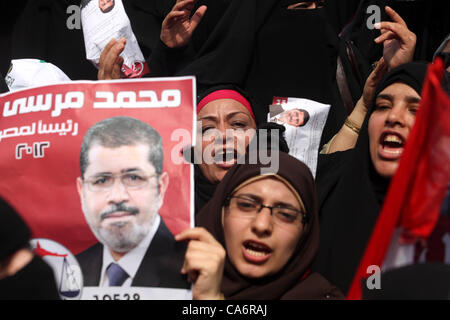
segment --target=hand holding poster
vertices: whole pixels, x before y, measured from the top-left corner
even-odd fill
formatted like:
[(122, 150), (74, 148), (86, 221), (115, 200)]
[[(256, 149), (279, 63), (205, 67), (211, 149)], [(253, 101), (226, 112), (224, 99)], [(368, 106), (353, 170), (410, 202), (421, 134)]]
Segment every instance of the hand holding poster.
[(0, 195), (14, 205), (31, 228), (34, 239), (31, 244), (35, 251), (54, 268), (61, 297), (67, 299), (107, 299), (113, 297), (124, 299), (185, 299), (191, 297), (190, 286), (180, 272), (184, 257), (185, 244), (175, 242), (173, 235), (193, 225), (192, 167), (183, 160), (181, 152), (184, 146), (194, 144), (195, 116), (194, 110), (195, 84), (193, 77), (185, 78), (91, 82), (76, 82), (22, 90), (0, 96), (0, 172), (3, 178), (0, 182)]
[(139, 78), (149, 72), (147, 64), (132, 29), (131, 24), (123, 6), (122, 0), (81, 0), (81, 15), (87, 59), (93, 62), (96, 67), (98, 67), (102, 52), (111, 39), (116, 39), (125, 38), (127, 42), (125, 47), (121, 55), (123, 59), (122, 71), (126, 78)]

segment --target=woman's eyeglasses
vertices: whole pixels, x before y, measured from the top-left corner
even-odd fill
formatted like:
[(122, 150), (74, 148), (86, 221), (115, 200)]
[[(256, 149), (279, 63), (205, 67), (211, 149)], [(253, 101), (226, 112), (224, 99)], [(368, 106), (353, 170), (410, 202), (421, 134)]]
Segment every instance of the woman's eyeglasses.
[(269, 209), (271, 214), (275, 221), (281, 224), (293, 224), (297, 222), (307, 223), (307, 217), (306, 213), (294, 208), (289, 207), (281, 205), (273, 206), (269, 206), (264, 204), (260, 201), (244, 196), (231, 196), (226, 199), (226, 205), (230, 207), (231, 211), (232, 212), (240, 216), (250, 218), (255, 218), (258, 213), (260, 213), (263, 208)]

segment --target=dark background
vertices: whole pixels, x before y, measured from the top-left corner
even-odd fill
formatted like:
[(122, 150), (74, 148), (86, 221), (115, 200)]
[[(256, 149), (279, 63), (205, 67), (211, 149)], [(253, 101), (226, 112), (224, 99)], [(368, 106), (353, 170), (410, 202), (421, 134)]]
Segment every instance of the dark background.
[[(1, 22), (0, 35), (0, 72), (4, 77), (8, 70), (11, 59), (30, 58), (41, 59), (54, 64), (60, 68), (73, 80), (95, 80), (97, 76), (97, 70), (85, 57), (83, 34), (81, 29), (69, 30), (66, 26), (66, 22), (69, 15), (65, 12), (70, 5), (79, 5), (80, 0), (1, 0), (0, 4)], [(446, 0), (414, 0), (413, 9), (404, 10), (403, 17), (407, 22), (411, 30), (415, 32), (418, 37), (418, 46), (416, 50), (416, 60), (426, 60), (431, 61), (433, 53), (450, 31), (449, 15), (450, 1)], [(176, 0), (123, 0), (125, 8), (132, 24), (133, 29), (143, 52), (146, 57), (150, 56), (152, 44), (159, 39), (159, 28), (164, 17)], [(401, 8), (406, 2), (402, 0), (327, 0), (327, 9), (330, 21), (338, 33), (352, 20), (359, 5), (364, 8), (359, 10), (360, 15), (369, 4), (376, 4), (380, 6), (389, 5), (395, 8)], [(360, 39), (367, 42), (365, 26), (362, 22), (359, 31), (356, 25), (354, 38), (357, 43)], [(373, 52), (374, 56), (379, 56), (379, 52)]]

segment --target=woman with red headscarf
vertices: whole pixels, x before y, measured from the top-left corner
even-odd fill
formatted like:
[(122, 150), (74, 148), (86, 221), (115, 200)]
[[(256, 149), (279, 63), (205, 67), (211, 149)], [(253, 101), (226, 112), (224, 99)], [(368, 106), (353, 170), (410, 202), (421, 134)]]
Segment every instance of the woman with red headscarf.
[(256, 122), (249, 98), (237, 87), (224, 85), (214, 87), (204, 93), (198, 98), (197, 113), (198, 128), (197, 143), (193, 150), (195, 169), (195, 200), (197, 212), (209, 201), (217, 185), (229, 169), (236, 163), (238, 156), (245, 154), (247, 146), (255, 134)]

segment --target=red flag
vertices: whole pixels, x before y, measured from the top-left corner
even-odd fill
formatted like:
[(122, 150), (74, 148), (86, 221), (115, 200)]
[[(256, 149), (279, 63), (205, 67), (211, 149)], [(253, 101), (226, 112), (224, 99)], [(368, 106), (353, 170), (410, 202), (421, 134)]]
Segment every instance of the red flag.
[(450, 99), (440, 85), (444, 69), (443, 60), (436, 59), (435, 63), (429, 66), (422, 93), (421, 105), (417, 114), (416, 121), (405, 147), (398, 170), (393, 178), (382, 209), (362, 259), (347, 296), (347, 299), (362, 299), (361, 280), (367, 277), (368, 267), (372, 265), (381, 266), (391, 243), (393, 232), (399, 226), (403, 231), (402, 237), (404, 241), (411, 240), (426, 239), (432, 232), (439, 217), (440, 210), (450, 179)]

